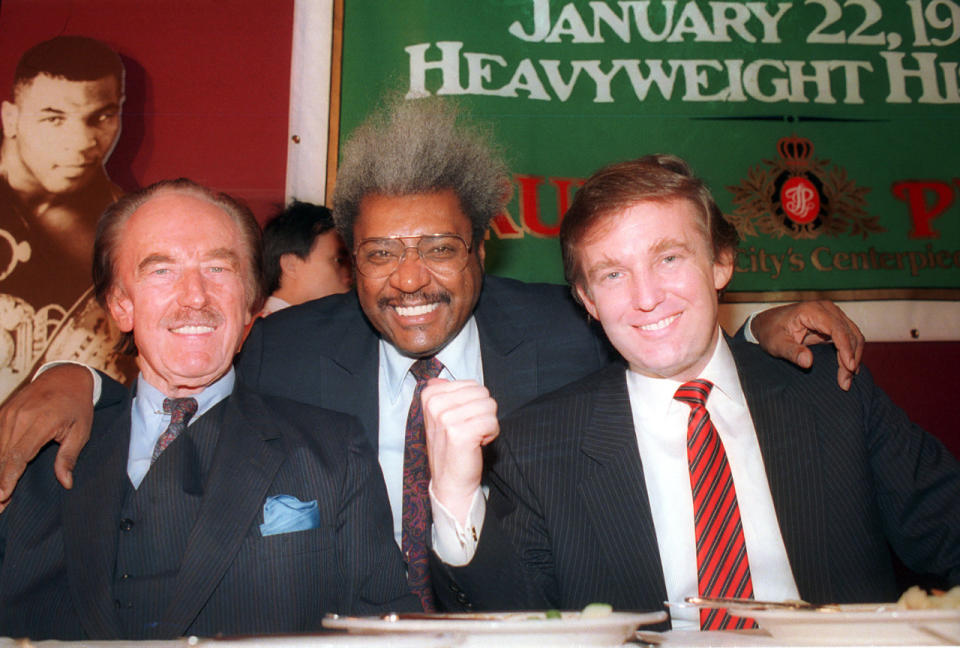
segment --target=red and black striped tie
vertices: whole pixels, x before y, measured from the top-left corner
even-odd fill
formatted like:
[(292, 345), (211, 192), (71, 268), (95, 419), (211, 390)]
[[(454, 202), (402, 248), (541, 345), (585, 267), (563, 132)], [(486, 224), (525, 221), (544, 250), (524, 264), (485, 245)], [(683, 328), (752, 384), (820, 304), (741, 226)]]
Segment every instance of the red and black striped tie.
[[(707, 399), (714, 385), (710, 381), (699, 379), (682, 384), (673, 398), (689, 405), (692, 409), (688, 421), (687, 448), (694, 508), (698, 572), (698, 588), (700, 597), (732, 597), (753, 598), (753, 590), (748, 559), (735, 488), (722, 442), (705, 407)], [(720, 630), (758, 627), (754, 620), (746, 617), (732, 617), (723, 609), (700, 609), (701, 630)]]

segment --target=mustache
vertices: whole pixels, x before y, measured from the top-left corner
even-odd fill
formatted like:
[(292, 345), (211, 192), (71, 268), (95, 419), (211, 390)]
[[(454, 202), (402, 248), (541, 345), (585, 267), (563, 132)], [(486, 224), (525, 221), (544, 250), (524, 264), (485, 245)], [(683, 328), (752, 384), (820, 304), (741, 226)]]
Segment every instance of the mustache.
[(163, 318), (160, 323), (163, 328), (170, 329), (174, 329), (185, 326), (204, 326), (216, 328), (225, 322), (225, 318), (219, 310), (209, 306), (205, 306), (198, 309), (182, 308), (174, 313)]
[(450, 292), (442, 291), (428, 292), (421, 290), (415, 293), (407, 294), (403, 294), (397, 297), (383, 297), (377, 300), (378, 307), (382, 309), (433, 303), (439, 303), (450, 304), (452, 300)]

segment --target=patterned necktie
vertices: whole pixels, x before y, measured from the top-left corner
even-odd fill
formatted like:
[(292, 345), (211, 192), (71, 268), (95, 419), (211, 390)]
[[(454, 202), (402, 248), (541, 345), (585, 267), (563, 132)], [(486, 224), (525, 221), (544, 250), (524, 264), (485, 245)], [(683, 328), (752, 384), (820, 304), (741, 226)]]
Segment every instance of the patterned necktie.
[(197, 401), (191, 397), (184, 398), (164, 399), (163, 404), (163, 411), (171, 415), (169, 425), (157, 440), (151, 458), (151, 466), (160, 455), (187, 426), (191, 418), (197, 410), (198, 406)]
[[(754, 597), (748, 559), (734, 484), (722, 442), (705, 407), (706, 401), (713, 387), (710, 381), (697, 379), (683, 384), (677, 391), (674, 398), (689, 405), (691, 410), (688, 422), (687, 448), (694, 508), (698, 575), (698, 589), (700, 597)], [(752, 618), (732, 617), (723, 609), (700, 609), (701, 630), (720, 630), (758, 627)]]
[(407, 419), (405, 438), (402, 507), (402, 549), (407, 562), (408, 584), (412, 592), (418, 596), (425, 611), (436, 611), (430, 579), (427, 545), (427, 539), (431, 523), (428, 490), (430, 476), (426, 448), (423, 412), (421, 405), (421, 393), (429, 379), (438, 377), (444, 366), (435, 358), (417, 359), (410, 370), (417, 381)]

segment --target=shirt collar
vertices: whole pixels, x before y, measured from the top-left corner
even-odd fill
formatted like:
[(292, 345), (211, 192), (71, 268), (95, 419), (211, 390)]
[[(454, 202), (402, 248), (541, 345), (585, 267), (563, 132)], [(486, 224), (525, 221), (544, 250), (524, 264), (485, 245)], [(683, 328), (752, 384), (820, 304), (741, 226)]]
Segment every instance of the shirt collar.
[(273, 313), (291, 306), (291, 304), (281, 298), (272, 295), (267, 298), (261, 311), (261, 316), (267, 316)]
[[(236, 378), (234, 369), (232, 366), (226, 374), (193, 396), (197, 400), (198, 408), (191, 420), (196, 420), (208, 410), (232, 393)], [(136, 395), (133, 402), (133, 407), (141, 413), (145, 420), (150, 420), (149, 415), (163, 412), (162, 404), (166, 396), (159, 390), (146, 381), (142, 374), (138, 375)]]
[[(740, 383), (735, 362), (722, 330), (720, 328), (717, 342), (709, 362), (698, 377), (710, 381), (715, 385), (710, 397), (719, 393), (735, 404), (746, 407), (746, 402)], [(627, 370), (627, 379), (630, 389), (646, 407), (638, 415), (643, 419), (645, 411), (652, 415), (663, 416), (667, 409), (674, 403), (673, 396), (681, 384), (679, 380), (650, 377)]]
[[(471, 315), (459, 333), (436, 354), (436, 358), (444, 365), (444, 376), (454, 380), (467, 379), (482, 380), (482, 370), (480, 366), (479, 341), (479, 334), (475, 318)], [(380, 342), (380, 355), (381, 373), (385, 375), (390, 395), (395, 400), (399, 395), (404, 381), (416, 359), (403, 354), (390, 343), (381, 337)]]
[(746, 408), (746, 400), (740, 383), (739, 376), (734, 358), (722, 330), (720, 330), (714, 354), (701, 376), (714, 384), (714, 392), (718, 391), (732, 402)]

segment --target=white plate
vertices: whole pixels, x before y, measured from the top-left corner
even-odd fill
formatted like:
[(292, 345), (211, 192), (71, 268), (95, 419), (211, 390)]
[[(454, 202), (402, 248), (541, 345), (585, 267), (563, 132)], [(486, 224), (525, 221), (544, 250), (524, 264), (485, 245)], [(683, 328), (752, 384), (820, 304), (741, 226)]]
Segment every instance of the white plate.
[[(370, 648), (370, 638), (357, 635), (350, 635), (335, 633), (283, 636), (255, 636), (239, 638), (224, 638), (198, 639), (194, 642), (173, 647), (161, 646), (148, 646), (144, 648)], [(394, 636), (385, 641), (376, 642), (379, 648), (458, 648), (460, 644), (459, 639), (454, 635), (416, 634)], [(115, 641), (113, 645), (107, 645), (102, 648), (118, 648)], [(134, 648), (141, 648), (141, 642), (137, 642)], [(81, 648), (86, 648), (91, 645), (85, 642)], [(70, 648), (62, 645), (49, 648)], [(38, 648), (48, 648), (39, 643)]]
[(817, 610), (752, 609), (748, 607), (731, 606), (727, 608), (733, 615), (739, 610), (743, 615), (754, 618), (761, 627), (777, 639), (824, 645), (868, 645), (917, 644), (938, 645), (960, 643), (960, 609), (939, 609), (911, 610), (899, 609), (893, 604), (845, 604), (836, 606), (839, 611)]
[(338, 617), (332, 614), (323, 620), (323, 627), (367, 634), (424, 633), (453, 633), (462, 635), (463, 645), (490, 645), (494, 642), (500, 645), (617, 646), (633, 636), (638, 626), (663, 622), (667, 615), (662, 611), (644, 613), (614, 612), (607, 616), (596, 618), (581, 618), (580, 612), (564, 612), (561, 619), (546, 619), (543, 612), (524, 612), (469, 614), (447, 614), (437, 619), (418, 619), (402, 618), (394, 620), (377, 617)]

